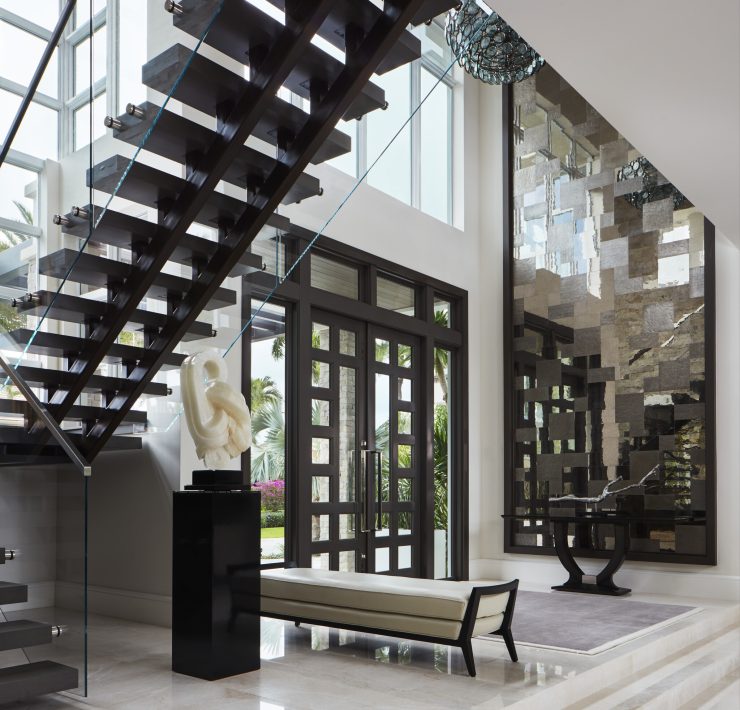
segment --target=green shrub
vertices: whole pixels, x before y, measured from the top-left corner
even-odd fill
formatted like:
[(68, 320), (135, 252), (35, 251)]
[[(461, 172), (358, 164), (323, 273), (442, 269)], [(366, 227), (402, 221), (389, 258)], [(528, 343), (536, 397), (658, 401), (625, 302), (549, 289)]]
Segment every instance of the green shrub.
[(285, 516), (284, 511), (262, 511), (261, 516), (261, 528), (281, 527), (285, 527)]

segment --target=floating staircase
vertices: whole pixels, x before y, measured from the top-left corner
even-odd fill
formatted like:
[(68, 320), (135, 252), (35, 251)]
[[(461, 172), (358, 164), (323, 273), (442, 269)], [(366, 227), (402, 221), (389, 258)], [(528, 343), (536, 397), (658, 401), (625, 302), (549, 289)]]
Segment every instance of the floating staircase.
[[(137, 439), (120, 435), (146, 424), (146, 412), (132, 408), (140, 397), (166, 396), (167, 386), (152, 380), (159, 371), (179, 366), (185, 356), (173, 353), (179, 342), (211, 338), (216, 331), (200, 313), (237, 304), (237, 292), (222, 284), (227, 277), (247, 277), (263, 270), (262, 260), (249, 249), (254, 239), (296, 235), (303, 231), (275, 211), (279, 206), (321, 196), (320, 182), (303, 170), (351, 151), (351, 137), (334, 127), (339, 119), (353, 120), (386, 107), (384, 91), (370, 78), (420, 58), (420, 41), (405, 28), (429, 20), (455, 3), (426, 0), (387, 0), (382, 9), (369, 0), (270, 0), (277, 10), (270, 14), (244, 0), (183, 0), (163, 3), (182, 38), (142, 67), (142, 82), (148, 88), (183, 104), (181, 112), (154, 100), (128, 105), (124, 114), (104, 121), (118, 141), (145, 150), (134, 162), (115, 153), (87, 169), (86, 184), (95, 194), (90, 203), (54, 217), (64, 236), (79, 239), (85, 249), (62, 248), (39, 260), (39, 275), (66, 282), (61, 293), (49, 285), (13, 302), (18, 316), (44, 320), (43, 328), (17, 327), (5, 335), (21, 351), (42, 359), (23, 358), (16, 371), (41, 394), (41, 401), (89, 461), (105, 446), (125, 448), (140, 446)], [(30, 451), (48, 462), (63, 456), (25, 401), (0, 400), (0, 419), (23, 424), (19, 427), (0, 426), (0, 450), (6, 452), (2, 464), (21, 462)], [(196, 55), (185, 44), (195, 38), (209, 49)], [(134, 343), (119, 336), (139, 332)], [(333, 47), (311, 41), (317, 35)], [(212, 59), (219, 53), (229, 58), (221, 62)], [(176, 175), (166, 166), (182, 166)], [(204, 226), (214, 237), (203, 237)]]
[[(0, 668), (0, 703), (19, 701), (26, 701), (36, 696), (78, 688), (78, 672), (75, 668), (51, 661), (41, 661)], [(61, 635), (62, 631), (61, 627), (28, 620), (0, 621), (0, 652), (37, 646), (51, 643), (54, 637)], [(26, 602), (28, 597), (27, 585), (0, 582), (0, 607), (7, 605)], [(0, 566), (15, 558), (15, 552), (0, 547)]]

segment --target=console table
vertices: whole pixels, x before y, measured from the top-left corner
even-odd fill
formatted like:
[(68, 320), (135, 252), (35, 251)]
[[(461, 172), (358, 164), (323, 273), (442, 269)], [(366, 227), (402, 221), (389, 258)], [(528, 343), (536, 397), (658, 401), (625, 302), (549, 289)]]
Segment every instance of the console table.
[[(629, 528), (631, 524), (655, 522), (674, 523), (701, 522), (692, 515), (665, 515), (612, 511), (556, 512), (552, 510), (545, 514), (504, 514), (503, 519), (532, 520), (543, 521), (552, 523), (555, 550), (559, 559), (569, 576), (565, 583), (552, 587), (553, 590), (620, 596), (631, 593), (631, 589), (618, 586), (612, 578), (622, 565), (629, 551)], [(576, 561), (572, 550), (568, 544), (568, 530), (570, 524), (614, 525), (614, 548), (606, 565), (596, 576), (595, 583), (584, 582), (584, 573)]]

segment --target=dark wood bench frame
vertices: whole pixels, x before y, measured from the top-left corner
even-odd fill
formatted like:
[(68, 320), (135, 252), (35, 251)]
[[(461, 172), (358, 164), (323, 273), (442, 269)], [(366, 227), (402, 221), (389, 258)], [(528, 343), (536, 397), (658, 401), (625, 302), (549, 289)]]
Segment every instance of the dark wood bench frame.
[(325, 620), (292, 615), (286, 615), (261, 611), (261, 616), (296, 622), (296, 627), (302, 623), (367, 633), (459, 647), (462, 651), (468, 673), (473, 678), (476, 674), (475, 664), (472, 647), (472, 636), (480, 603), (482, 597), (510, 592), (500, 628), (490, 634), (502, 636), (512, 661), (517, 663), (518, 659), (511, 628), (519, 580), (517, 579), (504, 584), (478, 587), (473, 588), (466, 609), (458, 639), (407, 633), (377, 628), (338, 623)]

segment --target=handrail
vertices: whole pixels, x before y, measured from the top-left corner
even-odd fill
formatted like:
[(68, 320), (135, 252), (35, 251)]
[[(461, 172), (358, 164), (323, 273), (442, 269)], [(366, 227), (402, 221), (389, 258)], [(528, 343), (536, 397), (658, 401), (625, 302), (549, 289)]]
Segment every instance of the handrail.
[(18, 372), (0, 356), (0, 365), (34, 411), (39, 419), (46, 427), (81, 473), (88, 478), (92, 475), (92, 466), (80, 453), (74, 444), (45, 407)]
[(76, 0), (68, 0), (43, 53), (9, 130), (0, 151), (0, 167), (4, 163), (11, 145), (18, 131), (55, 49), (58, 45), (67, 23), (76, 4)]

